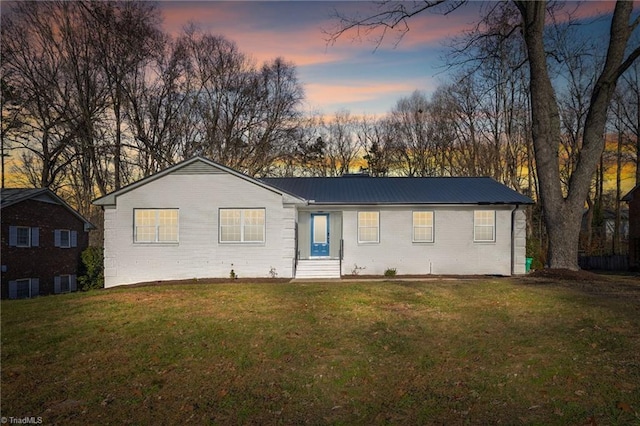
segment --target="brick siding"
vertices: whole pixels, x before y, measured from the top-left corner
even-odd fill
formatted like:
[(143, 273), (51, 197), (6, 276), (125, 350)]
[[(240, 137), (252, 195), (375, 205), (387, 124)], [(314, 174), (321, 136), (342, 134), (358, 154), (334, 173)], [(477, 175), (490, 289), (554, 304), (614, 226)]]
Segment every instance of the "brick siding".
[[(3, 271), (1, 275), (1, 295), (3, 299), (8, 298), (8, 291), (9, 281), (30, 278), (39, 278), (39, 295), (54, 294), (54, 277), (61, 275), (79, 275), (82, 251), (88, 247), (88, 232), (84, 232), (84, 222), (74, 215), (61, 205), (34, 200), (27, 200), (2, 208), (1, 221), (1, 262)], [(39, 227), (39, 246), (26, 248), (9, 246), (9, 226)], [(77, 232), (77, 247), (67, 248), (54, 247), (54, 233), (55, 229), (63, 229)]]

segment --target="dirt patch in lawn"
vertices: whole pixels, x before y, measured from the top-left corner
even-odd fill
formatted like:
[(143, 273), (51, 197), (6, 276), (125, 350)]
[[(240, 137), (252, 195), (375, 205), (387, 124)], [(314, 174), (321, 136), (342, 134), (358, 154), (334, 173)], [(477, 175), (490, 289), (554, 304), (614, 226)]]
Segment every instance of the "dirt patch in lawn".
[(184, 285), (217, 284), (245, 284), (249, 283), (254, 284), (271, 283), (269, 284), (287, 283), (292, 280), (289, 278), (236, 278), (234, 279), (230, 278), (205, 278), (201, 279), (171, 280), (155, 281), (143, 282), (115, 287), (112, 288), (132, 288), (150, 286), (165, 286)]

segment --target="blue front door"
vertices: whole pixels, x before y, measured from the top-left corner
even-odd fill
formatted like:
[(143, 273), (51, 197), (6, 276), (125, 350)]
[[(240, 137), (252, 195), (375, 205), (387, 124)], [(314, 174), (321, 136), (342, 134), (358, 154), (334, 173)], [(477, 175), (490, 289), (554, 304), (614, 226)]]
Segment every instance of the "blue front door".
[(311, 256), (329, 256), (329, 214), (311, 214)]

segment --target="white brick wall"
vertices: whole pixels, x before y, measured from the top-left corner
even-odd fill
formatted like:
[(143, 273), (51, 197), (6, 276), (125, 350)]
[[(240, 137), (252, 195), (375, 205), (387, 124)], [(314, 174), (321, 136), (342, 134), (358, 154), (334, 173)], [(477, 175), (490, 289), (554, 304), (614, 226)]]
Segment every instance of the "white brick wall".
[[(118, 196), (116, 209), (105, 208), (105, 287), (148, 281), (215, 277), (228, 277), (232, 268), (241, 277), (268, 277), (270, 268), (274, 267), (279, 277), (291, 277), (293, 271), (295, 212), (293, 207), (283, 207), (282, 196), (238, 177), (228, 174), (213, 174), (191, 175), (169, 174)], [(266, 208), (266, 242), (258, 244), (219, 244), (218, 239), (218, 208)], [(179, 208), (179, 244), (133, 244), (133, 208)]]
[[(453, 274), (457, 275), (482, 274), (511, 275), (511, 206), (438, 206), (423, 208), (434, 211), (434, 227), (435, 237), (433, 243), (412, 243), (412, 208), (390, 207), (368, 207), (367, 210), (380, 210), (380, 244), (357, 244), (357, 209), (346, 210), (343, 215), (344, 260), (343, 261), (342, 274), (350, 274), (355, 266), (366, 268), (359, 274), (383, 274), (387, 268), (396, 268), (398, 274)], [(473, 212), (477, 209), (496, 210), (496, 241), (489, 243), (474, 243), (473, 238)], [(522, 250), (518, 249), (516, 263), (524, 265)], [(525, 243), (521, 238), (519, 244)]]

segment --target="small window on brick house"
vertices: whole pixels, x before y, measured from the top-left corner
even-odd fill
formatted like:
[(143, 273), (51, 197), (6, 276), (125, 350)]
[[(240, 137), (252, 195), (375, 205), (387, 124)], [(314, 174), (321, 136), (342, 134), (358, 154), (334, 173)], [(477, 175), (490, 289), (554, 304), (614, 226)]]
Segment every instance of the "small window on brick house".
[(9, 226), (9, 246), (22, 248), (37, 247), (39, 246), (39, 227), (13, 226)]
[(76, 275), (71, 274), (69, 275), (62, 275), (54, 277), (54, 293), (58, 294), (59, 293), (65, 293), (72, 292), (77, 290), (77, 282)]
[(15, 244), (19, 247), (30, 247), (31, 243), (31, 239), (30, 234), (31, 229), (28, 227), (17, 227), (17, 244)]
[(68, 248), (77, 247), (77, 231), (65, 230), (60, 229), (54, 231), (54, 243), (55, 247), (64, 248)]
[(30, 298), (35, 297), (39, 295), (39, 279), (35, 278), (27, 278), (13, 281), (9, 281), (9, 299), (17, 299)]

